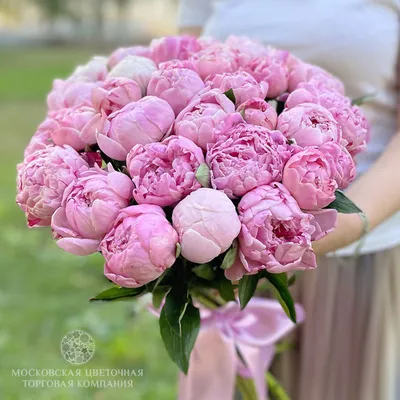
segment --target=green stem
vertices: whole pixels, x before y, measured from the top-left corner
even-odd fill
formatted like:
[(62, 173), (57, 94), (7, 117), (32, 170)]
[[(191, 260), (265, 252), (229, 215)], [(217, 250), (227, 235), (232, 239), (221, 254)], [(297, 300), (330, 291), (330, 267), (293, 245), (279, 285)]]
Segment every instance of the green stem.
[(256, 390), (254, 380), (244, 378), (237, 374), (236, 383), (237, 388), (240, 392), (242, 397), (242, 400), (258, 400), (258, 396)]
[(288, 395), (282, 386), (270, 372), (266, 372), (266, 378), (268, 386), (269, 393), (272, 399), (275, 400), (290, 400), (290, 399)]

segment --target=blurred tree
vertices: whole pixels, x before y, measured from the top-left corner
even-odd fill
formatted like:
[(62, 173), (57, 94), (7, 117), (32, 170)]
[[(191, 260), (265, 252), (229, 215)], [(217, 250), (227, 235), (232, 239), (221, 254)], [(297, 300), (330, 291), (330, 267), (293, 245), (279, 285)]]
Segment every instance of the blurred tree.
[(53, 33), (55, 28), (55, 23), (59, 17), (63, 17), (72, 18), (73, 14), (69, 6), (69, 2), (65, 0), (30, 0), (37, 5), (43, 17), (48, 24), (50, 32)]

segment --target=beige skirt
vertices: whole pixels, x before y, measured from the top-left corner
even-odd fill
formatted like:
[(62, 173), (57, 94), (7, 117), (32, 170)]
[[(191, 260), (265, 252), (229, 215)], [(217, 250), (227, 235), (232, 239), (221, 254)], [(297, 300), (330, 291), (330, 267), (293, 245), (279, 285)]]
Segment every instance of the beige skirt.
[(304, 273), (293, 289), (297, 301), (303, 305), (306, 311), (306, 321), (298, 330), (295, 335), (296, 344), (293, 349), (279, 355), (273, 368), (274, 372), (288, 391), (292, 400), (400, 400), (400, 247), (361, 257), (322, 258), (319, 262), (317, 270)]

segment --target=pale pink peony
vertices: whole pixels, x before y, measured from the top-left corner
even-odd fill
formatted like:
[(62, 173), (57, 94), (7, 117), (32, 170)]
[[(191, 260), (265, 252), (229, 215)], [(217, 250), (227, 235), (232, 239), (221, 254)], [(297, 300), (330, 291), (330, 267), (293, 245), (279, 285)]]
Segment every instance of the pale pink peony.
[(17, 194), (16, 202), (25, 213), (30, 227), (50, 225), (52, 214), (60, 207), (63, 195), (67, 186), (89, 168), (87, 163), (75, 150), (68, 146), (64, 147), (49, 147), (35, 152), (28, 156), (18, 167)]
[(191, 60), (178, 60), (174, 59), (176, 60), (172, 60), (161, 63), (158, 67), (160, 71), (171, 70), (176, 69), (180, 69), (184, 68), (185, 69), (189, 69), (196, 72), (197, 73), (196, 67), (193, 61)]
[(236, 110), (241, 113), (245, 121), (249, 124), (261, 126), (273, 130), (276, 128), (278, 116), (276, 111), (269, 103), (264, 100), (260, 98), (253, 98), (248, 100), (242, 104)]
[(99, 56), (95, 56), (86, 64), (78, 66), (73, 73), (69, 79), (69, 80), (78, 81), (95, 82), (105, 80), (108, 73), (107, 64), (108, 61), (106, 57)]
[(204, 161), (202, 150), (191, 141), (183, 137), (172, 136), (160, 143), (152, 143), (145, 145), (136, 145), (129, 153), (127, 159), (127, 167), (132, 178), (135, 186), (133, 193), (135, 200), (140, 204), (155, 204), (163, 207), (173, 205), (201, 186), (195, 177), (197, 169)]
[(284, 136), (278, 131), (270, 131), (265, 128), (257, 126), (245, 124), (239, 124), (231, 129), (216, 143), (207, 151), (206, 161), (210, 168), (211, 177), (211, 181), (213, 188), (224, 191), (231, 198), (241, 197), (256, 187), (276, 181), (281, 181), (284, 166), (290, 155)]
[(62, 109), (52, 114), (51, 118), (55, 122), (54, 127), (50, 133), (51, 138), (55, 144), (59, 146), (68, 145), (78, 151), (84, 149), (86, 144), (81, 138), (81, 132), (90, 121), (95, 117), (96, 113), (93, 108), (85, 106)]
[(132, 102), (140, 100), (142, 97), (141, 87), (133, 80), (125, 78), (112, 78), (103, 82), (101, 86), (93, 90), (91, 100), (94, 109), (98, 112), (104, 111), (108, 115), (123, 108), (126, 105)]
[(102, 239), (111, 229), (121, 209), (128, 207), (132, 194), (133, 184), (127, 175), (113, 170), (109, 167), (108, 173), (97, 166), (81, 174), (79, 178), (71, 183), (64, 192), (62, 203), (53, 215), (51, 225), (59, 247), (71, 253), (82, 256), (88, 255), (96, 252)]
[(282, 183), (296, 200), (300, 208), (308, 210), (317, 210), (325, 207), (335, 200), (335, 191), (338, 186), (336, 182), (333, 178), (334, 174), (331, 170), (330, 164), (322, 152), (316, 148), (309, 147), (297, 153), (290, 158), (284, 169)]
[(214, 43), (193, 55), (190, 59), (195, 64), (197, 71), (202, 79), (206, 81), (212, 79), (217, 74), (236, 72), (239, 68), (236, 59), (236, 54), (234, 50), (220, 43)]
[(316, 258), (311, 246), (311, 237), (315, 230), (312, 222), (313, 216), (301, 211), (296, 201), (282, 184), (278, 183), (261, 186), (246, 194), (239, 203), (238, 210), (242, 227), (239, 237), (239, 253), (240, 259), (247, 274), (254, 274), (261, 270), (266, 270), (272, 273), (277, 273), (316, 268)]
[(127, 56), (111, 70), (106, 79), (117, 78), (126, 78), (130, 79), (134, 81), (140, 86), (143, 96), (145, 96), (147, 92), (147, 87), (153, 73), (157, 68), (153, 61), (147, 58), (138, 56)]
[(58, 79), (53, 82), (53, 88), (47, 98), (47, 104), (50, 113), (65, 108), (71, 108), (79, 106), (91, 106), (91, 98), (93, 89), (99, 86), (98, 82), (73, 81), (69, 80), (66, 81)]
[(326, 142), (333, 141), (340, 142), (341, 138), (341, 131), (339, 126), (330, 112), (320, 105), (311, 103), (303, 103), (291, 109), (286, 110), (280, 114), (278, 118), (277, 129), (281, 131), (287, 139), (294, 139), (297, 145), (302, 147), (309, 146), (319, 146)]
[(37, 129), (36, 133), (34, 134), (25, 150), (24, 155), (25, 159), (27, 157), (36, 151), (44, 149), (47, 147), (53, 147), (54, 143), (51, 138), (51, 132), (57, 128), (57, 124), (52, 118), (48, 118), (41, 123)]
[(129, 207), (122, 210), (116, 220), (112, 229), (101, 242), (100, 250), (106, 261), (104, 269), (105, 276), (119, 286), (133, 288), (142, 286), (158, 278), (163, 272), (174, 264), (178, 237), (177, 233), (165, 217), (165, 213), (160, 207), (153, 205), (139, 205)]
[(226, 45), (231, 49), (235, 51), (235, 55), (238, 65), (244, 67), (250, 63), (253, 59), (268, 56), (270, 50), (262, 44), (262, 43), (246, 37), (229, 36), (225, 42)]
[(202, 47), (196, 38), (188, 35), (182, 36), (169, 36), (158, 39), (154, 39), (151, 43), (150, 47), (152, 52), (152, 58), (156, 64), (175, 59), (182, 60), (187, 60), (191, 54), (198, 52)]
[(188, 104), (195, 95), (205, 88), (205, 85), (197, 73), (190, 69), (180, 68), (169, 69), (167, 68), (154, 73), (152, 78), (149, 83), (147, 94), (152, 95), (163, 99), (169, 103), (174, 111), (175, 115), (178, 115)]
[(349, 152), (345, 148), (334, 142), (329, 142), (322, 145), (319, 149), (324, 155), (329, 163), (333, 177), (337, 183), (339, 189), (343, 190), (347, 188), (354, 179), (356, 175), (356, 166), (354, 161), (352, 157)]
[(190, 261), (197, 263), (206, 263), (210, 261), (227, 250), (238, 235), (240, 230), (240, 222), (238, 218), (234, 204), (231, 201), (223, 192), (206, 188), (202, 188), (193, 192), (179, 203), (174, 209), (172, 217), (173, 225), (178, 233), (183, 257)]
[(165, 100), (152, 96), (147, 96), (136, 102), (130, 103), (120, 110), (115, 112), (109, 116), (108, 120), (104, 122), (104, 129), (99, 131), (97, 135), (97, 141), (100, 148), (106, 155), (116, 160), (125, 160), (128, 153), (136, 144), (145, 144), (160, 141), (169, 131), (174, 121), (175, 117), (173, 110)]
[(250, 99), (255, 97), (260, 98), (265, 98), (268, 91), (268, 83), (264, 81), (258, 83), (249, 73), (242, 71), (238, 72), (217, 74), (209, 82), (213, 88), (220, 89), (223, 93), (231, 89), (233, 90), (236, 100), (236, 105), (239, 105)]
[(269, 49), (268, 55), (253, 59), (248, 65), (244, 66), (244, 70), (251, 74), (258, 82), (267, 82), (269, 86), (267, 96), (269, 98), (274, 98), (284, 93), (288, 88), (288, 72), (287, 61), (289, 57), (289, 53), (285, 51), (273, 49)]
[(141, 46), (134, 46), (130, 47), (122, 47), (115, 50), (110, 56), (108, 60), (108, 67), (113, 68), (118, 64), (124, 59), (129, 56), (138, 56), (147, 58), (151, 59), (152, 53), (149, 47)]
[(196, 96), (182, 112), (178, 116), (175, 122), (174, 131), (176, 135), (185, 137), (191, 140), (204, 150), (207, 150), (207, 145), (215, 143), (218, 139), (218, 136), (236, 124), (243, 121), (241, 115), (235, 112), (235, 105), (217, 88), (212, 90), (206, 90), (198, 96)]

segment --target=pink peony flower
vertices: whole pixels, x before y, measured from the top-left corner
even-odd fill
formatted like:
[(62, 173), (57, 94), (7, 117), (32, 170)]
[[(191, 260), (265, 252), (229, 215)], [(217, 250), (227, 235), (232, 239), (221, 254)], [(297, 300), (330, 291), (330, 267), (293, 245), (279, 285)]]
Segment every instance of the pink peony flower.
[(147, 92), (147, 87), (153, 73), (157, 68), (153, 61), (147, 58), (138, 56), (127, 56), (118, 64), (111, 70), (106, 79), (117, 78), (126, 78), (130, 79), (134, 81), (140, 86), (143, 96), (145, 96)]
[(124, 59), (129, 56), (138, 56), (147, 58), (151, 59), (152, 53), (149, 47), (141, 46), (135, 46), (131, 47), (124, 47), (116, 49), (111, 55), (108, 60), (108, 67), (113, 68), (118, 64)]
[(51, 138), (55, 144), (59, 146), (68, 145), (78, 151), (84, 149), (86, 144), (81, 138), (81, 132), (96, 114), (95, 110), (93, 108), (85, 106), (62, 109), (52, 115), (52, 120), (55, 122), (54, 127), (50, 133)]
[(293, 108), (286, 110), (280, 114), (278, 118), (277, 129), (281, 131), (287, 139), (294, 139), (297, 145), (302, 147), (309, 146), (319, 146), (329, 141), (333, 141), (340, 142), (341, 138), (341, 132), (340, 128), (330, 112), (323, 107), (317, 104), (308, 103), (304, 103)]
[(167, 61), (162, 63), (160, 63), (158, 67), (160, 71), (170, 70), (179, 69), (189, 69), (196, 72), (197, 73), (196, 67), (193, 61), (191, 60), (178, 60), (174, 59), (174, 60)]
[(197, 263), (205, 263), (210, 261), (227, 250), (238, 235), (240, 230), (240, 222), (237, 215), (235, 207), (229, 198), (222, 192), (206, 188), (202, 188), (193, 192), (179, 203), (174, 209), (172, 217), (173, 225), (178, 233), (182, 251), (182, 255), (188, 260)]
[(169, 36), (158, 39), (154, 39), (151, 43), (150, 47), (152, 52), (152, 58), (156, 64), (175, 59), (182, 60), (187, 60), (191, 54), (196, 53), (201, 50), (201, 46), (196, 37), (186, 35), (184, 36)]
[(126, 105), (132, 102), (140, 100), (142, 97), (141, 87), (133, 80), (125, 78), (113, 78), (108, 80), (107, 80), (99, 87), (93, 90), (91, 99), (94, 109), (98, 112), (104, 111), (108, 115), (123, 108)]
[(78, 66), (68, 80), (94, 82), (105, 80), (108, 73), (107, 64), (107, 57), (95, 56), (86, 64)]
[(253, 98), (248, 100), (242, 104), (236, 110), (241, 113), (245, 121), (249, 124), (261, 126), (273, 130), (276, 128), (278, 116), (276, 110), (268, 103), (264, 100), (260, 98)]
[(54, 143), (51, 138), (51, 132), (57, 128), (57, 124), (52, 118), (48, 118), (40, 124), (35, 134), (34, 134), (25, 150), (24, 157), (26, 158), (30, 155), (38, 150), (42, 150), (48, 147), (53, 147)]
[(152, 143), (145, 145), (136, 145), (129, 153), (127, 159), (127, 167), (132, 178), (135, 186), (133, 193), (135, 200), (140, 204), (155, 204), (163, 207), (173, 205), (201, 186), (195, 177), (197, 169), (204, 161), (202, 150), (191, 141), (183, 137), (172, 136), (160, 143)]
[(64, 147), (49, 147), (35, 152), (28, 156), (18, 168), (17, 191), (17, 196), (16, 201), (19, 206), (25, 213), (30, 227), (50, 225), (51, 218), (53, 214), (61, 204), (62, 198), (65, 190), (67, 186), (89, 168), (88, 164), (84, 160), (75, 150), (68, 146)]
[(53, 88), (47, 98), (47, 103), (49, 111), (52, 112), (58, 111), (65, 108), (73, 108), (79, 106), (91, 106), (91, 102), (92, 90), (100, 84), (96, 82), (74, 81), (69, 80), (65, 81), (57, 79), (53, 83)]
[(311, 240), (314, 241), (320, 240), (335, 229), (337, 221), (338, 213), (335, 209), (321, 209), (323, 210), (309, 211), (309, 213), (314, 217), (311, 222), (315, 229), (311, 236)]
[(243, 71), (231, 73), (216, 74), (209, 83), (214, 88), (220, 89), (223, 93), (231, 89), (233, 90), (236, 100), (236, 104), (239, 105), (250, 99), (255, 97), (260, 98), (265, 98), (268, 90), (268, 83), (263, 81), (259, 83), (249, 74)]
[(184, 68), (176, 68), (174, 69), (168, 69), (160, 70), (154, 73), (152, 78), (149, 83), (147, 94), (152, 95), (163, 99), (170, 104), (176, 115), (185, 108), (193, 97), (206, 87), (197, 73), (192, 70)]
[(244, 66), (244, 70), (251, 74), (258, 82), (267, 82), (269, 86), (267, 94), (268, 98), (274, 98), (280, 95), (286, 91), (288, 87), (288, 72), (287, 61), (290, 54), (286, 51), (273, 49), (269, 49), (268, 55), (253, 59), (248, 65)]
[(284, 164), (289, 159), (290, 155), (284, 136), (278, 131), (270, 131), (265, 128), (257, 126), (244, 124), (240, 124), (226, 132), (222, 139), (210, 147), (206, 157), (206, 161), (210, 168), (211, 176), (211, 180), (213, 188), (224, 191), (231, 198), (240, 197), (258, 186), (270, 183), (276, 181), (281, 181)]
[(343, 190), (347, 188), (354, 179), (356, 175), (356, 167), (353, 159), (349, 152), (345, 148), (334, 142), (329, 142), (322, 145), (319, 149), (324, 155), (329, 163), (332, 172), (332, 176), (335, 180), (337, 184), (339, 189)]
[(185, 137), (191, 140), (204, 150), (207, 150), (207, 145), (215, 143), (219, 135), (226, 131), (237, 123), (243, 122), (241, 115), (235, 112), (235, 106), (221, 91), (217, 89), (207, 90), (195, 97), (189, 104), (178, 116), (175, 122), (174, 131), (176, 135)]
[(262, 43), (245, 37), (229, 36), (225, 42), (226, 46), (235, 51), (237, 61), (238, 65), (244, 67), (250, 63), (253, 59), (268, 56), (270, 50), (262, 44)]
[(116, 172), (111, 169), (107, 172), (96, 166), (81, 174), (79, 178), (71, 183), (64, 192), (62, 203), (53, 215), (51, 223), (59, 247), (71, 253), (82, 256), (97, 252), (101, 240), (111, 229), (121, 209), (128, 207), (132, 193), (133, 185), (128, 176), (120, 172)]
[(100, 250), (106, 261), (104, 269), (105, 276), (119, 286), (133, 288), (142, 286), (158, 278), (163, 272), (174, 264), (178, 235), (166, 218), (162, 209), (154, 205), (140, 205), (126, 208), (122, 210), (116, 220), (112, 229), (101, 242)]
[(329, 163), (327, 159), (321, 151), (315, 148), (310, 147), (302, 150), (291, 157), (284, 168), (282, 183), (296, 200), (300, 208), (308, 210), (317, 210), (325, 207), (335, 200), (335, 191), (338, 186), (333, 177), (334, 176)]
[(113, 113), (104, 124), (104, 129), (97, 134), (97, 141), (100, 148), (106, 155), (116, 160), (125, 160), (128, 153), (136, 144), (145, 144), (160, 141), (169, 131), (174, 121), (175, 117), (173, 110), (166, 101), (156, 97), (151, 96), (147, 96), (135, 103), (130, 103), (120, 110)]
[(243, 197), (238, 206), (239, 216), (242, 226), (239, 238), (239, 253), (240, 259), (247, 274), (254, 274), (261, 270), (266, 270), (272, 273), (277, 273), (316, 268), (316, 258), (311, 246), (311, 236), (316, 228), (312, 225), (313, 216), (301, 211), (296, 201), (282, 184), (278, 183), (261, 186), (248, 193)]
[(237, 72), (238, 68), (238, 65), (236, 61), (236, 55), (234, 50), (220, 43), (213, 43), (193, 55), (189, 60), (193, 61), (200, 76), (204, 80), (210, 80), (217, 74)]

